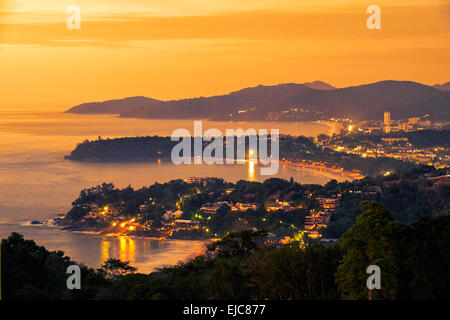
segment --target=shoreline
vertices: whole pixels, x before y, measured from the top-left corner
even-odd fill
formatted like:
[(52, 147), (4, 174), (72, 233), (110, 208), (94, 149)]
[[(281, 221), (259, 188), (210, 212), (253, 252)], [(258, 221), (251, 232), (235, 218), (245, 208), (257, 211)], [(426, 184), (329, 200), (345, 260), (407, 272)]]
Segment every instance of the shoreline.
[[(341, 174), (354, 180), (362, 179), (366, 177), (359, 172), (355, 171), (347, 171), (342, 168), (338, 168), (325, 166), (317, 166), (309, 164), (297, 163), (291, 162), (287, 160), (278, 160), (280, 165), (284, 165), (293, 168), (301, 168), (309, 170), (316, 171), (327, 172), (335, 174)], [(109, 163), (107, 164), (115, 163), (119, 164), (132, 163), (148, 163), (152, 164), (164, 162), (165, 163), (172, 163), (172, 160), (170, 158), (152, 159), (139, 159), (117, 160), (102, 160), (97, 158), (93, 158), (81, 160), (75, 159), (70, 159), (70, 156), (65, 156), (64, 159), (65, 160), (82, 163), (92, 163), (96, 164), (101, 163)], [(246, 165), (252, 162), (247, 159), (244, 160), (235, 160), (235, 164)], [(192, 163), (187, 165), (196, 165), (194, 162), (195, 158), (192, 158)], [(253, 164), (262, 166), (258, 161)], [(203, 163), (199, 165), (208, 165), (207, 163)], [(210, 165), (223, 165), (225, 164), (216, 164)]]
[[(210, 242), (215, 240), (216, 238), (188, 237), (158, 237), (144, 234), (146, 232), (128, 233), (115, 233), (105, 229), (98, 227), (85, 227), (66, 225), (61, 225), (53, 221), (59, 218), (55, 217), (46, 221), (31, 220), (23, 222), (17, 222), (3, 223), (0, 225), (12, 226), (16, 226), (22, 228), (37, 228), (39, 229), (43, 227), (50, 231), (51, 229), (69, 233), (99, 236), (104, 236), (112, 238), (125, 237), (135, 238), (151, 240), (164, 241), (193, 241)], [(32, 223), (32, 221), (38, 222), (40, 223)]]
[(119, 233), (109, 232), (112, 230), (106, 230), (102, 228), (98, 227), (89, 227), (69, 226), (71, 225), (63, 226), (59, 225), (56, 222), (55, 225), (62, 231), (72, 232), (74, 233), (91, 234), (109, 237), (120, 237), (125, 236), (145, 239), (162, 241), (171, 240), (196, 241), (201, 241), (206, 242), (211, 241), (215, 238), (191, 237), (159, 237), (148, 235), (144, 232), (126, 233)]
[(353, 179), (354, 180), (358, 180), (363, 179), (367, 176), (362, 175), (360, 172), (354, 171), (347, 171), (342, 168), (329, 167), (325, 166), (318, 166), (311, 164), (299, 163), (293, 162), (286, 160), (282, 160), (279, 164), (285, 165), (292, 168), (300, 168), (317, 171), (323, 171), (332, 173), (337, 174), (342, 174)]
[(341, 129), (344, 129), (344, 127), (342, 123), (330, 121), (328, 120), (318, 120), (314, 121), (311, 121), (318, 124), (322, 124), (328, 126), (330, 129), (329, 136), (335, 134), (335, 133), (338, 134)]

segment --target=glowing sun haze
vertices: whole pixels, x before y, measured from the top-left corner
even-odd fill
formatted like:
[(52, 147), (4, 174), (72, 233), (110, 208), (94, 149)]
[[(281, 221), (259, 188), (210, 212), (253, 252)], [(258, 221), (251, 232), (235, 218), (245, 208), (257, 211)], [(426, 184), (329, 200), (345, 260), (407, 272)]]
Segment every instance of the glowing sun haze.
[[(410, 80), (432, 85), (449, 81), (450, 59), (450, 1), (432, 0), (365, 1), (361, 0), (214, 0), (0, 0), (0, 108), (33, 108), (63, 110), (78, 103), (141, 95), (161, 99), (171, 99), (227, 93), (231, 91), (260, 84), (297, 83), (321, 80), (339, 87), (366, 83), (389, 79)], [(66, 7), (73, 4), (80, 6), (82, 13), (81, 30), (67, 30), (66, 25)], [(366, 26), (366, 7), (376, 3), (381, 9), (382, 30), (368, 30)]]

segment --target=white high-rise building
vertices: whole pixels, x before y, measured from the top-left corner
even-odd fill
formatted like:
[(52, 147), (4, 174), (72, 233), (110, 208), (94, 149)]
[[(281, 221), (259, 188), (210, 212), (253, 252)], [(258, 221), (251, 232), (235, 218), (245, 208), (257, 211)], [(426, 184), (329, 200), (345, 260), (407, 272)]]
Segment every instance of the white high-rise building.
[(391, 123), (390, 112), (386, 111), (384, 113), (384, 125), (386, 126), (390, 126)]
[(384, 124), (383, 128), (385, 133), (390, 133), (391, 131), (391, 125), (390, 127), (391, 121), (390, 116), (390, 112), (386, 111), (384, 113)]

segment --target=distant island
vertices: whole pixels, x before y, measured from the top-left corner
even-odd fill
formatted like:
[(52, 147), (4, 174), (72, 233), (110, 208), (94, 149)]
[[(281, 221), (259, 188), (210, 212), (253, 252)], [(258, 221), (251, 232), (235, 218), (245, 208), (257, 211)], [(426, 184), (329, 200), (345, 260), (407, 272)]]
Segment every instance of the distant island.
[(323, 82), (316, 81), (311, 83), (299, 84), (290, 83), (273, 86), (260, 86), (244, 89), (224, 95), (177, 100), (165, 101), (143, 97), (131, 97), (122, 99), (99, 102), (84, 103), (69, 109), (66, 113), (81, 114), (115, 114), (128, 118), (167, 119), (205, 119), (221, 121), (304, 121), (327, 120), (331, 118), (349, 118), (355, 121), (381, 119), (384, 111), (390, 109), (393, 118), (399, 119), (428, 114), (431, 119), (450, 120), (450, 98), (449, 83), (441, 85), (429, 86), (409, 81), (384, 81), (364, 85), (341, 88), (336, 88)]

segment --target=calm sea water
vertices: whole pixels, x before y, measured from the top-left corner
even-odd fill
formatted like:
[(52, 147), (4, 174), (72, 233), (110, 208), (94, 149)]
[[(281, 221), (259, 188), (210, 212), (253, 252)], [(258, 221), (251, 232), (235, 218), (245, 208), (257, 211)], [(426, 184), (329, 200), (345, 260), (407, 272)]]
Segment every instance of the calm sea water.
[[(114, 116), (85, 116), (48, 112), (37, 112), (10, 110), (0, 112), (0, 237), (4, 238), (14, 231), (22, 233), (28, 239), (32, 239), (52, 250), (60, 249), (74, 259), (96, 268), (109, 257), (114, 257), (128, 260), (142, 272), (149, 272), (157, 266), (175, 263), (201, 253), (204, 248), (203, 242), (187, 241), (162, 241), (149, 239), (124, 237), (114, 238), (91, 234), (67, 232), (48, 226), (29, 226), (29, 220), (48, 220), (69, 210), (72, 202), (83, 188), (88, 188), (104, 182), (111, 182), (120, 187), (131, 186), (135, 188), (191, 176), (212, 177), (220, 177), (233, 182), (242, 179), (262, 181), (268, 177), (259, 175), (259, 166), (239, 165), (188, 165), (176, 166), (169, 162), (155, 163), (91, 163), (78, 163), (64, 160), (64, 156), (70, 153), (78, 143), (86, 139), (109, 138), (128, 136), (164, 135), (169, 136), (175, 128), (183, 128), (193, 131), (193, 120), (155, 120), (121, 119)], [(203, 125), (204, 129), (217, 128), (223, 131), (228, 128), (280, 129), (281, 133), (300, 135), (315, 136), (322, 133), (330, 133), (338, 129), (325, 124), (313, 123), (237, 123), (204, 121)], [(302, 183), (316, 183), (323, 184), (331, 179), (346, 180), (343, 175), (313, 171), (305, 169), (295, 169), (282, 166), (277, 176), (288, 179), (292, 177)]]

